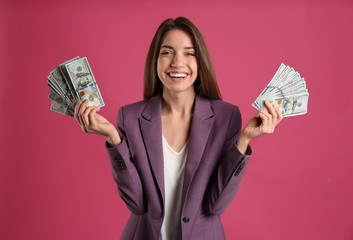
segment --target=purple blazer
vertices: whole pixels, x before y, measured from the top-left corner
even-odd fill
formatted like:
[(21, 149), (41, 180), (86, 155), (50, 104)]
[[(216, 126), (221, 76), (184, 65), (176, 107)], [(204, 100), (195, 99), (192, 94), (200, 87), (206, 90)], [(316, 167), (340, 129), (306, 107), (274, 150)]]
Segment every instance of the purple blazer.
[[(194, 112), (191, 124), (189, 147), (185, 168), (181, 205), (181, 212), (182, 238), (196, 240), (217, 240), (226, 239), (220, 217), (235, 196), (252, 151), (249, 145), (246, 154), (242, 154), (235, 144), (241, 130), (241, 116), (238, 107), (220, 100), (210, 100), (197, 95), (195, 99)], [(145, 100), (124, 106), (119, 109), (117, 117), (117, 128), (122, 140), (118, 146), (110, 148), (106, 145), (106, 149), (111, 163), (113, 176), (117, 184), (119, 194), (131, 212), (130, 217), (121, 236), (122, 240), (161, 240), (160, 233), (164, 215), (164, 166), (162, 144), (161, 111), (161, 94)]]

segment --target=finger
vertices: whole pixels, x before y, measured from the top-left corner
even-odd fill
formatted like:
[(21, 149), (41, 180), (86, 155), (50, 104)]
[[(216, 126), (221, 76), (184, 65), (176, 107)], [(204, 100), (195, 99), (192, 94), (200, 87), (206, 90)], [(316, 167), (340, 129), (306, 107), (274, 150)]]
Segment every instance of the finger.
[(257, 112), (256, 112), (254, 116), (259, 117), (259, 114), (262, 113), (268, 117), (271, 115), (264, 109), (265, 110), (261, 110)]
[(82, 115), (85, 110), (86, 109), (89, 102), (90, 101), (86, 100), (81, 104), (79, 111), (79, 115)]
[(260, 117), (262, 122), (259, 128), (259, 129), (263, 135), (263, 133), (267, 133), (269, 127), (268, 126), (269, 122), (269, 118), (266, 114), (265, 112), (261, 111), (259, 113), (259, 117)]
[(276, 117), (274, 117), (272, 127), (272, 131), (273, 133), (276, 126), (283, 118), (283, 117), (278, 106), (274, 105), (274, 109), (276, 113)]
[(269, 123), (270, 124), (272, 121), (272, 115), (269, 113), (263, 110), (259, 112), (262, 113), (267, 119), (267, 128)]
[(259, 117), (259, 115), (261, 111), (257, 111), (254, 115), (254, 117)]
[(95, 117), (96, 116), (96, 112), (100, 110), (100, 108), (93, 108), (91, 112), (90, 112), (88, 116), (89, 118), (90, 124), (91, 122), (92, 127), (95, 127), (97, 124)]
[(267, 101), (265, 102), (266, 106), (266, 107), (271, 115), (272, 115), (272, 119), (275, 120), (277, 117), (277, 113), (274, 107), (274, 105), (271, 105), (271, 103)]
[(78, 101), (75, 106), (74, 111), (74, 116), (78, 121), (78, 114), (81, 103), (81, 101)]
[(283, 118), (283, 116), (281, 112), (279, 107), (277, 106), (275, 106), (275, 110), (277, 113), (277, 123), (279, 123)]
[(270, 116), (267, 112), (263, 111), (259, 111), (259, 117), (263, 120), (262, 125), (266, 127), (268, 126), (268, 123), (270, 119)]
[(83, 121), (87, 130), (90, 131), (91, 129), (91, 123), (90, 123), (88, 115), (89, 115), (91, 111), (96, 107), (94, 106), (90, 106), (92, 107), (87, 107), (83, 113), (82, 116)]
[(86, 107), (88, 103), (88, 100), (85, 100), (81, 105), (79, 109), (78, 117), (80, 121), (81, 125), (85, 128), (83, 129), (86, 133), (87, 131), (86, 126), (84, 122), (83, 116), (82, 116), (84, 111), (86, 110)]
[(261, 118), (262, 119), (261, 128), (266, 130), (264, 131), (267, 131), (270, 127), (270, 123), (272, 122), (272, 118), (271, 114), (270, 114), (264, 110), (260, 110), (262, 111), (259, 111), (254, 115)]
[(267, 134), (275, 132), (274, 131), (273, 116), (270, 114), (266, 112), (261, 112), (261, 113), (265, 118), (266, 116), (266, 120), (263, 125), (263, 129), (261, 129), (263, 133), (263, 134)]
[(82, 102), (80, 101), (78, 101), (75, 106), (75, 111), (74, 116), (77, 121), (79, 124), (82, 130), (85, 131), (85, 128), (79, 113), (80, 113), (80, 110), (82, 106)]

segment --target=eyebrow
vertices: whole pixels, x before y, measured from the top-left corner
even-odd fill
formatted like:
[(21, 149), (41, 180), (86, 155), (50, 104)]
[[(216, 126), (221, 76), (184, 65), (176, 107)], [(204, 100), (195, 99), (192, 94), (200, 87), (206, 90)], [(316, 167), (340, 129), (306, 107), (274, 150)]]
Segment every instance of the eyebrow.
[[(161, 49), (164, 48), (166, 48), (175, 49), (171, 46), (167, 45), (163, 45), (162, 44)], [(184, 47), (184, 49), (194, 49), (194, 47)]]

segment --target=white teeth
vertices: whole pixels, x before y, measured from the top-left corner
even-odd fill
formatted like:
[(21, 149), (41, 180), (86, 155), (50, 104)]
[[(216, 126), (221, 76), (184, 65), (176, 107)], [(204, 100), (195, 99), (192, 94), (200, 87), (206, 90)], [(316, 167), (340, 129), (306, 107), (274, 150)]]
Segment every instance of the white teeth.
[(173, 77), (182, 78), (186, 77), (187, 75), (188, 74), (180, 73), (169, 73), (169, 76)]

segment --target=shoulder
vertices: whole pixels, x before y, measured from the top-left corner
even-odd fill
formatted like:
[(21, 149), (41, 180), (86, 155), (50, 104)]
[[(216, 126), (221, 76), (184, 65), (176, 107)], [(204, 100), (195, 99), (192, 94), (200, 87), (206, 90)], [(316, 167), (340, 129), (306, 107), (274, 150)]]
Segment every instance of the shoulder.
[(230, 117), (234, 116), (232, 115), (237, 115), (234, 117), (238, 118), (241, 117), (240, 111), (238, 106), (228, 102), (221, 100), (212, 99), (208, 99), (208, 100), (213, 111), (215, 116)]
[(238, 106), (228, 102), (222, 100), (208, 99), (207, 100), (209, 103), (215, 118), (215, 125), (217, 129), (221, 129), (226, 127), (227, 131), (227, 135), (233, 136), (234, 135), (241, 129), (242, 123), (242, 119), (240, 111)]
[(118, 123), (123, 121), (124, 122), (128, 122), (134, 119), (137, 119), (138, 115), (139, 117), (142, 111), (143, 111), (145, 107), (148, 102), (148, 100), (142, 100), (135, 102), (122, 106), (118, 109), (117, 120)]
[(161, 106), (161, 97), (160, 95), (156, 95), (147, 99), (136, 102), (123, 106), (119, 108), (118, 113), (117, 120), (126, 122), (131, 121), (133, 122), (138, 119), (141, 115), (145, 118), (151, 120), (153, 120), (159, 116), (160, 116)]
[(214, 120), (213, 126), (217, 130), (217, 134), (223, 135), (226, 142), (230, 139), (236, 138), (241, 131), (242, 121), (241, 115), (238, 106), (228, 102), (222, 100), (208, 99), (203, 99), (203, 101), (208, 102), (211, 109)]
[(129, 113), (129, 115), (135, 113), (141, 113), (145, 107), (148, 102), (148, 100), (142, 100), (140, 101), (134, 102), (120, 107), (118, 111), (124, 111), (124, 113)]

